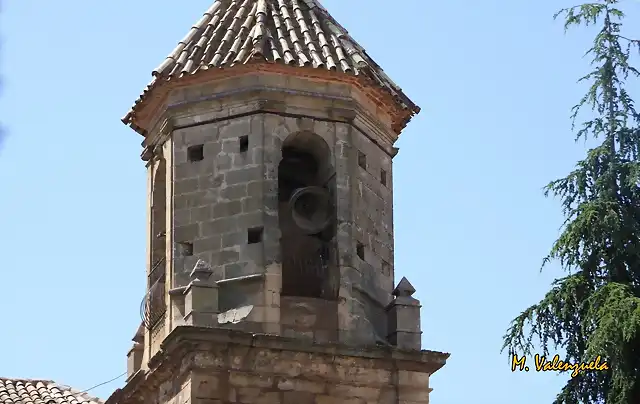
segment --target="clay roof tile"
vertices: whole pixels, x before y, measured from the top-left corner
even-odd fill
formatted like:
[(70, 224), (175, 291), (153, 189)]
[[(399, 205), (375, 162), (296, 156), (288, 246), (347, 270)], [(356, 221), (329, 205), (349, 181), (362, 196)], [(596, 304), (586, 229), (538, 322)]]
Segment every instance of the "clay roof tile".
[(105, 403), (101, 399), (89, 396), (85, 393), (77, 391), (67, 386), (59, 385), (51, 381), (19, 379), (0, 378), (0, 403), (5, 404), (73, 404), (89, 402), (93, 404), (101, 404)]
[(253, 59), (260, 59), (264, 61), (338, 71), (350, 75), (364, 75), (391, 94), (394, 100), (403, 108), (416, 112), (420, 110), (384, 72), (365, 51), (317, 0), (215, 0), (213, 4), (193, 26), (174, 49), (152, 73), (154, 80), (149, 84), (123, 119), (124, 123), (134, 126), (135, 109), (158, 83), (212, 68), (227, 68), (237, 64), (244, 64)]

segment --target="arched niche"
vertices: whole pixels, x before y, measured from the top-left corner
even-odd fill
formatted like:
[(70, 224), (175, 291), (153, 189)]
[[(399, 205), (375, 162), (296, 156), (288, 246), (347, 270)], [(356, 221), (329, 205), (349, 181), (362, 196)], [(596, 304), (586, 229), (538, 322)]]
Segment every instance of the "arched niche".
[(149, 329), (159, 329), (163, 323), (164, 315), (166, 311), (166, 305), (164, 292), (166, 276), (165, 272), (166, 266), (166, 231), (167, 167), (166, 160), (161, 156), (153, 162), (151, 169), (150, 226), (151, 264), (148, 275), (147, 296), (146, 294), (142, 313), (144, 325)]
[[(303, 131), (290, 134), (282, 143), (282, 158), (278, 167), (278, 210), (281, 235), (282, 273), (282, 296), (288, 296), (335, 300), (338, 293), (337, 253), (334, 246), (336, 229), (335, 170), (333, 166), (331, 149), (324, 139), (315, 133)], [(317, 231), (304, 226), (299, 219), (303, 217), (309, 217), (312, 222), (322, 216), (321, 230)]]
[(166, 176), (167, 174), (166, 161), (162, 156), (154, 162), (152, 172), (151, 201), (151, 234), (152, 268), (160, 261), (165, 259), (166, 249), (165, 237), (166, 231), (166, 207), (167, 191)]

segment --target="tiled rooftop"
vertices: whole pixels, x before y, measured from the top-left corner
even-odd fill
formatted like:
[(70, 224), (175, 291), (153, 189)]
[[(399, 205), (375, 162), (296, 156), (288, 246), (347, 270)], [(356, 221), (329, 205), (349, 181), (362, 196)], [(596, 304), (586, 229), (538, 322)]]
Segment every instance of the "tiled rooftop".
[(39, 380), (28, 380), (0, 378), (0, 404), (103, 404), (103, 401), (87, 394), (73, 389), (67, 386), (59, 385), (51, 381)]
[[(418, 108), (369, 56), (366, 52), (328, 12), (317, 0), (216, 0), (170, 54), (152, 73), (154, 78), (136, 103), (141, 102), (147, 92), (161, 80), (170, 80), (210, 69), (230, 67), (253, 60), (336, 71), (352, 75), (364, 75), (391, 93), (400, 105), (416, 112)], [(133, 110), (122, 121), (130, 124)]]

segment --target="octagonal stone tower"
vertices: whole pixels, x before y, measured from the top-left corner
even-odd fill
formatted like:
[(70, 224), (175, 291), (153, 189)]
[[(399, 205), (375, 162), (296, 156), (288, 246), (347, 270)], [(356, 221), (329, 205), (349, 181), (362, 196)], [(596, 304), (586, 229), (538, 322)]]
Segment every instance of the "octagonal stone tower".
[(154, 78), (122, 121), (144, 137), (142, 159), (147, 162), (149, 196), (147, 293), (141, 305), (142, 322), (129, 353), (129, 383), (110, 398), (110, 404), (183, 402), (232, 403), (428, 403), (429, 376), (444, 365), (448, 354), (421, 350), (420, 305), (406, 277), (394, 288), (392, 196), (392, 164), (397, 136), (419, 109), (316, 0), (217, 0), (153, 74)]

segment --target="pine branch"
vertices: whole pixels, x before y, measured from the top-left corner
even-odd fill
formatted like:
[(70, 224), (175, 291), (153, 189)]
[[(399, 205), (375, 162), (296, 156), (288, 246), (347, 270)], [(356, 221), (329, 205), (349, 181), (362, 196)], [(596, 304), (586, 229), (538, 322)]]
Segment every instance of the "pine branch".
[[(550, 182), (545, 189), (545, 195), (552, 195), (560, 199), (565, 219), (560, 235), (543, 261), (543, 265), (556, 260), (570, 274), (555, 281), (551, 289), (539, 303), (528, 308), (513, 320), (504, 337), (503, 352), (531, 354), (536, 348), (546, 355), (550, 349), (564, 349), (566, 362), (588, 362), (599, 355), (610, 363), (609, 370), (600, 372), (583, 372), (568, 381), (555, 400), (556, 404), (599, 403), (621, 404), (640, 403), (640, 116), (627, 89), (629, 80), (636, 79), (640, 74), (630, 61), (632, 52), (640, 50), (640, 41), (622, 35), (624, 14), (618, 7), (619, 0), (601, 0), (560, 10), (553, 18), (564, 17), (565, 30), (578, 26), (591, 26), (599, 28), (586, 55), (590, 56), (593, 69), (578, 80), (590, 84), (586, 93), (572, 109), (571, 116), (576, 141), (588, 139), (599, 141), (566, 177)], [(586, 106), (593, 117), (578, 124), (582, 111)]]

